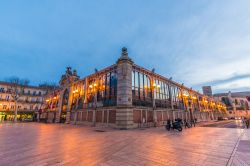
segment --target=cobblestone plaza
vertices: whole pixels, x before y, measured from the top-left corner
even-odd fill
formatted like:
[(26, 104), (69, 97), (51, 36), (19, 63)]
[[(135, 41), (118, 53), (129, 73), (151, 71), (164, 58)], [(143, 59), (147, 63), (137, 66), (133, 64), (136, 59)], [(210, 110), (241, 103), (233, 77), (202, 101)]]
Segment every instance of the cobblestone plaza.
[(116, 130), (108, 128), (96, 128), (84, 126), (77, 126), (61, 124), (25, 123), (8, 124), (0, 124), (0, 154), (1, 158), (0, 165), (7, 166), (20, 165), (18, 166), (56, 165), (102, 165), (104, 166), (111, 165), (115, 166), (132, 165), (136, 166), (141, 165), (190, 165), (214, 166), (239, 165), (250, 165), (250, 130), (225, 128), (199, 127), (184, 130), (183, 132), (168, 132), (163, 128), (155, 128), (127, 130)]

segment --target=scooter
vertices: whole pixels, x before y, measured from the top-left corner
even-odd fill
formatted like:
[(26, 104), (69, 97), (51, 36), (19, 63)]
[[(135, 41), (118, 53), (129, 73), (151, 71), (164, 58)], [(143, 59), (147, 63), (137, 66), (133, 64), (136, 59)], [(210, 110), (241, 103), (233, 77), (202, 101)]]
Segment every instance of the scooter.
[(176, 122), (178, 121), (172, 123), (172, 126), (171, 123), (172, 122), (168, 121), (166, 127), (165, 125), (166, 130), (170, 131), (171, 127), (174, 131), (175, 129), (178, 130), (180, 133), (182, 130), (182, 126), (180, 122)]

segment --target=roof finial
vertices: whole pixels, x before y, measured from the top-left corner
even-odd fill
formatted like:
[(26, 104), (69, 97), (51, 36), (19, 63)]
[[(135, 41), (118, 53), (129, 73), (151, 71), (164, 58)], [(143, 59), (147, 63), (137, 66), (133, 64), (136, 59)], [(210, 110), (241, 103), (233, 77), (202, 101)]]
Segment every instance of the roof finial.
[(124, 47), (123, 46), (121, 56), (118, 60), (117, 62), (124, 61), (129, 61), (133, 63), (133, 61), (129, 58), (128, 54), (127, 49), (128, 48)]
[(124, 47), (122, 49), (122, 57), (128, 57), (127, 49), (128, 48)]

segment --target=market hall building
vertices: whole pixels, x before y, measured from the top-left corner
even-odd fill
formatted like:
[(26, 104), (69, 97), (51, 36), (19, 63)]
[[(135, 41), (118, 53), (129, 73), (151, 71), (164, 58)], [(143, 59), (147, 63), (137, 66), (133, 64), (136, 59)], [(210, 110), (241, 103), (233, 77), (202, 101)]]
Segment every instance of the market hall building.
[(69, 66), (65, 74), (61, 76), (60, 84), (60, 88), (49, 94), (46, 99), (46, 103), (43, 111), (40, 115), (40, 119), (44, 119), (48, 122), (62, 122), (78, 124), (104, 125), (122, 129), (138, 128), (144, 126), (159, 126), (165, 124), (168, 119), (173, 120), (177, 118), (192, 120), (197, 119), (198, 121), (213, 120), (222, 117), (226, 114), (226, 108), (224, 104), (213, 99), (213, 98), (203, 95), (196, 91), (172, 80), (155, 73), (154, 70), (148, 70), (135, 64), (129, 56), (126, 48), (122, 48), (122, 52), (120, 57), (115, 64), (101, 70), (97, 70), (92, 74), (84, 78), (80, 79), (75, 70), (73, 72)]

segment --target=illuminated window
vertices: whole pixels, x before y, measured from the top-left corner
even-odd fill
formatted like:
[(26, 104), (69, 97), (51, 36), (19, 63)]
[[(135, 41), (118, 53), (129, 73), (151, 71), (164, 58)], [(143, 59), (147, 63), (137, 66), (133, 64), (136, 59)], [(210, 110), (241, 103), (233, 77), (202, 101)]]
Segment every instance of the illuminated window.
[(149, 77), (145, 74), (134, 70), (133, 72), (132, 70), (132, 95), (133, 105), (150, 106), (152, 105), (152, 94), (151, 90), (150, 81)]
[[(117, 95), (117, 76), (116, 71), (113, 71), (102, 75), (97, 78), (93, 78), (89, 80), (88, 85), (90, 85), (86, 88), (88, 88), (88, 92), (87, 99), (88, 103), (94, 103), (95, 92), (97, 95), (97, 102), (102, 102), (103, 104), (103, 106), (111, 106), (116, 105)], [(90, 105), (91, 107), (91, 104)]]

